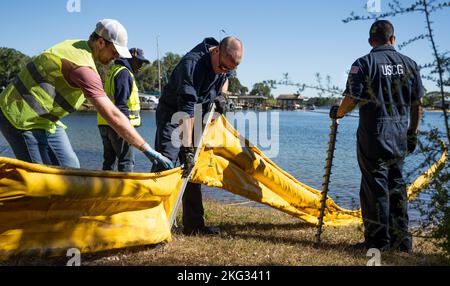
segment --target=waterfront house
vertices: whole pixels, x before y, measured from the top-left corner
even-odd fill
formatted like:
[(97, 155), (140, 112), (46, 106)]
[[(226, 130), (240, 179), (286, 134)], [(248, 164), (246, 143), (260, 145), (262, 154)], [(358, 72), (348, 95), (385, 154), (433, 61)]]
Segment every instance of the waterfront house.
[(231, 110), (232, 109), (246, 109), (265, 110), (266, 108), (266, 102), (268, 98), (266, 96), (260, 95), (236, 95), (228, 93), (227, 97), (229, 101)]
[[(439, 100), (433, 103), (433, 108), (438, 109), (442, 109), (442, 100)], [(445, 103), (445, 107), (446, 109), (450, 109), (450, 100), (446, 100)]]
[(281, 109), (287, 109), (289, 110), (303, 108), (304, 104), (305, 97), (299, 94), (282, 94), (277, 97), (277, 101), (280, 106)]

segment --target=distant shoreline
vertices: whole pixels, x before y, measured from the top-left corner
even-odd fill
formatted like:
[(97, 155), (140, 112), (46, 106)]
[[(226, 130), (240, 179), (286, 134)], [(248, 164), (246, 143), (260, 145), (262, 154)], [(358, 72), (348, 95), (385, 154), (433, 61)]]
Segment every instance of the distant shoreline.
[[(84, 108), (77, 110), (77, 112), (95, 112), (97, 111), (93, 108)], [(424, 108), (424, 112), (430, 112), (434, 113), (443, 112), (443, 110), (436, 109), (432, 109)], [(318, 105), (317, 110), (324, 110), (330, 108), (327, 106), (319, 106)], [(280, 109), (270, 109), (266, 111), (272, 110), (287, 111), (294, 111), (296, 110)], [(140, 111), (150, 112), (154, 112), (157, 110), (148, 109), (144, 109)], [(246, 109), (248, 112), (248, 110), (259, 111), (263, 111), (265, 110), (251, 109)], [(450, 109), (449, 109), (446, 111), (450, 113)], [(243, 111), (241, 110), (234, 110), (237, 111)]]
[[(424, 111), (429, 112), (443, 112), (443, 110), (441, 109), (430, 109), (424, 108)], [(446, 111), (450, 113), (450, 109), (449, 109)]]

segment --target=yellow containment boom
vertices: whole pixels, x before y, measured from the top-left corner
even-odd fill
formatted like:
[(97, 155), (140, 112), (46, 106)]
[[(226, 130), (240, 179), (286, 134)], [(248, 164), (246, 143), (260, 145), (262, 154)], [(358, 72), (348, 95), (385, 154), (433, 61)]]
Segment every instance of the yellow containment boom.
[[(182, 182), (180, 168), (154, 174), (122, 173), (84, 170), (64, 169), (28, 163), (13, 159), (0, 157), (0, 258), (4, 259), (12, 255), (65, 255), (68, 249), (77, 248), (82, 252), (92, 252), (133, 246), (155, 244), (171, 240), (169, 219), (173, 210)], [(227, 190), (233, 193), (275, 208), (312, 224), (317, 224), (320, 210), (321, 192), (303, 184), (277, 166), (257, 148), (241, 137), (222, 115), (213, 120), (205, 136), (201, 152), (193, 172), (192, 181), (198, 183)], [(324, 219), (325, 226), (337, 226), (362, 223), (360, 211), (345, 210), (328, 198)], [(445, 149), (439, 161), (413, 183), (408, 192), (415, 194), (429, 182), (431, 176), (446, 160), (447, 153)]]
[(156, 174), (129, 174), (109, 172), (51, 168), (7, 158), (0, 158), (0, 258), (5, 258), (12, 254), (53, 255), (65, 255), (68, 248), (77, 248), (82, 252), (91, 252), (140, 245), (155, 244), (172, 239), (168, 219), (171, 210), (181, 181), (181, 169), (179, 168)]

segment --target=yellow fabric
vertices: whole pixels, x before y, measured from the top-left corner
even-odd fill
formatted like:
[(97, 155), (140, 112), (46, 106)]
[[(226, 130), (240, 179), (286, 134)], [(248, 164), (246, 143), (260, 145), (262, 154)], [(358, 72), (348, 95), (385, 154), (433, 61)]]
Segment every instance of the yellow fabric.
[(443, 141), (440, 142), (441, 146), (442, 152), (440, 159), (436, 162), (426, 171), (421, 175), (409, 186), (407, 190), (408, 200), (414, 200), (419, 194), (421, 190), (425, 188), (437, 170), (443, 166), (447, 158), (448, 152), (448, 150)]
[[(115, 95), (114, 97), (115, 89), (115, 79), (118, 74), (124, 69), (128, 71), (133, 80), (132, 89), (127, 103), (129, 111), (129, 116), (130, 122), (132, 126), (137, 127), (141, 125), (140, 106), (139, 91), (133, 73), (129, 69), (124, 66), (120, 65), (115, 65), (109, 73), (104, 85), (106, 93), (111, 100), (115, 103)], [(109, 125), (103, 117), (97, 112), (97, 119), (98, 125)]]
[(78, 66), (83, 67), (89, 67), (98, 73), (96, 66), (92, 53), (87, 41), (83, 40), (66, 40), (48, 49), (45, 53), (49, 53), (54, 55), (62, 59), (65, 59), (73, 63)]
[[(64, 255), (68, 248), (77, 247), (83, 252), (90, 252), (132, 246), (158, 243), (171, 240), (169, 219), (182, 183), (180, 168), (156, 174), (139, 174), (53, 168), (0, 157), (0, 259), (13, 254), (53, 254)], [(239, 135), (223, 116), (214, 119), (210, 126), (193, 173), (192, 181), (206, 185), (221, 188), (255, 201), (268, 205), (312, 224), (317, 224), (319, 213), (321, 195), (319, 191), (303, 184), (277, 166), (260, 151)], [(361, 223), (360, 211), (346, 210), (335, 204), (332, 199), (328, 199), (324, 220), (326, 226), (338, 226)], [(440, 160), (414, 182), (407, 192), (412, 197), (428, 183), (432, 175), (446, 160), (447, 152), (444, 145), (444, 151)]]
[(129, 174), (109, 172), (52, 168), (40, 165), (27, 163), (9, 158), (0, 158), (0, 258), (6, 258), (13, 254), (50, 255), (65, 255), (68, 248), (76, 247), (83, 252), (89, 252), (140, 245), (153, 244), (172, 240), (168, 221), (175, 199), (181, 184), (181, 172), (179, 168), (156, 174)]
[[(214, 127), (209, 129), (205, 142), (204, 148), (196, 165), (192, 180), (198, 183), (225, 189), (254, 201), (262, 203), (275, 208), (313, 224), (317, 224), (320, 210), (321, 192), (303, 184), (277, 166), (256, 147), (240, 136), (236, 130), (230, 125), (224, 117), (219, 117), (214, 123)], [(359, 224), (361, 220), (360, 211), (345, 210), (336, 205), (332, 200), (328, 198), (324, 221), (325, 225), (338, 225)], [(226, 147), (222, 147), (224, 143)]]
[[(321, 205), (321, 192), (300, 182), (280, 168), (268, 158), (256, 147), (239, 135), (223, 116), (215, 120), (209, 130), (192, 178), (195, 182), (213, 187), (221, 188), (254, 201), (259, 202), (294, 216), (312, 224), (317, 224)], [(325, 226), (339, 226), (362, 223), (361, 210), (347, 210), (338, 206), (332, 199), (328, 197), (325, 211), (324, 222)], [(418, 194), (429, 182), (433, 175), (445, 162), (447, 158), (447, 147), (442, 143), (443, 152), (439, 160), (411, 184), (407, 189), (409, 201), (415, 198)]]

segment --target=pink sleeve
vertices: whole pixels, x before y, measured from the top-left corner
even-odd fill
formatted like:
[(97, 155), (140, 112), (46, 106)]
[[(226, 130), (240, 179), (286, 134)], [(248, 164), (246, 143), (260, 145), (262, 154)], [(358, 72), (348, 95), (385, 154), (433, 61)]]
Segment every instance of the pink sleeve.
[(71, 71), (69, 76), (71, 81), (76, 87), (81, 88), (86, 98), (96, 98), (106, 96), (100, 76), (94, 71), (88, 67), (80, 67)]

